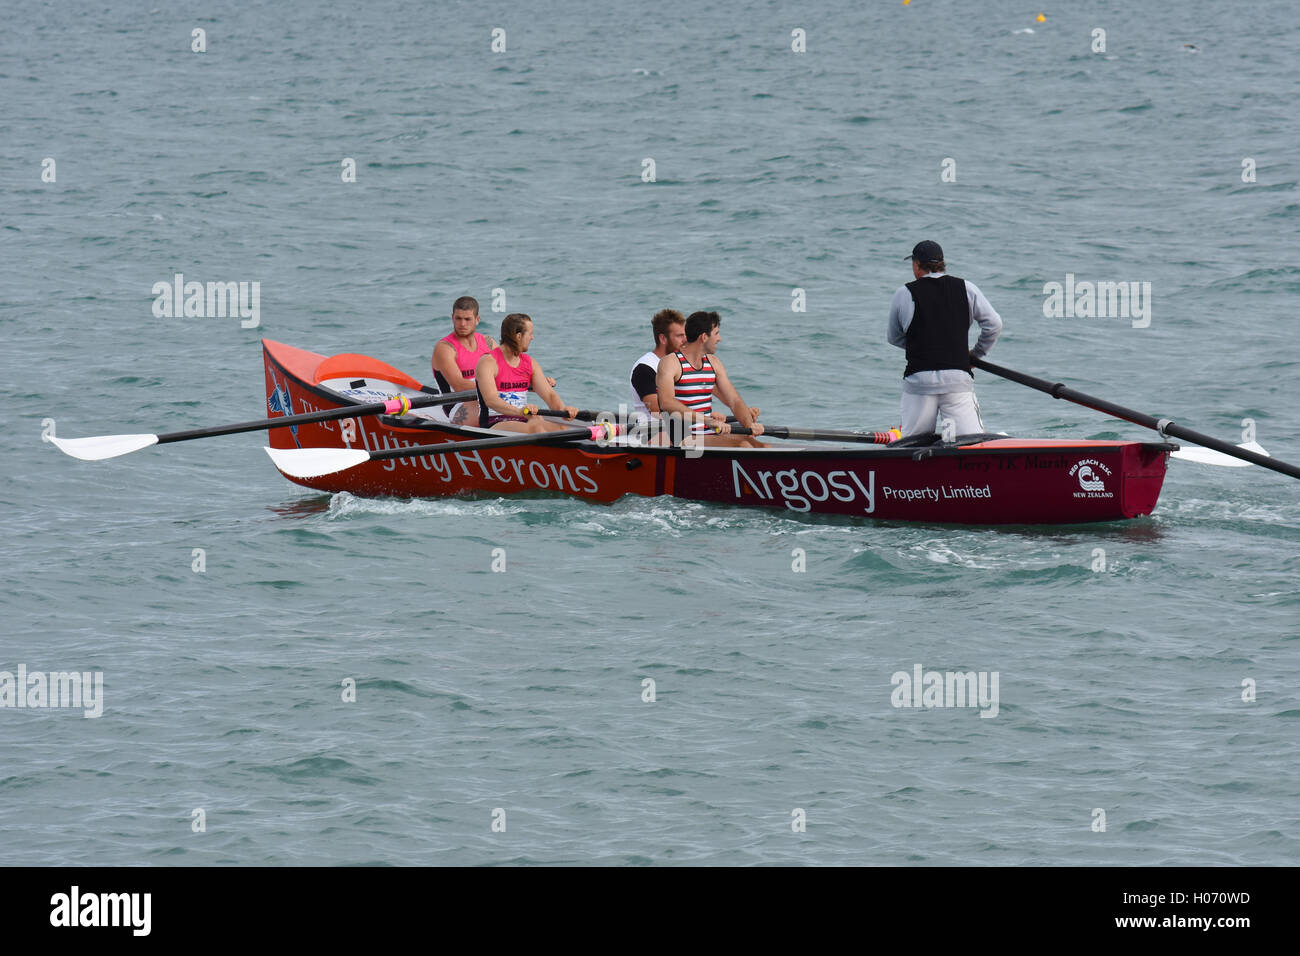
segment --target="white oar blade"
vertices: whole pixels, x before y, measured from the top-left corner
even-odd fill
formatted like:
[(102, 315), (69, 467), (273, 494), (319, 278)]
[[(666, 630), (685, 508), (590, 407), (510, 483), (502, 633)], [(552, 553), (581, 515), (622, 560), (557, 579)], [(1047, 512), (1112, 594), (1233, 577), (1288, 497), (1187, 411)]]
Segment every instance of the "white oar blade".
[[(1230, 467), (1249, 467), (1253, 463), (1227, 455), (1212, 449), (1197, 447), (1184, 447), (1177, 451), (1172, 453), (1171, 457), (1203, 464)], [(1255, 441), (1237, 445), (1241, 448), (1267, 457), (1271, 457), (1267, 451)]]
[(370, 460), (370, 454), (364, 450), (329, 448), (278, 449), (265, 447), (266, 451), (278, 469), (287, 475), (299, 478), (314, 478), (342, 471)]
[(151, 434), (123, 434), (69, 439), (50, 436), (49, 440), (59, 449), (70, 456), (87, 461), (103, 460), (120, 456), (157, 444), (158, 436)]

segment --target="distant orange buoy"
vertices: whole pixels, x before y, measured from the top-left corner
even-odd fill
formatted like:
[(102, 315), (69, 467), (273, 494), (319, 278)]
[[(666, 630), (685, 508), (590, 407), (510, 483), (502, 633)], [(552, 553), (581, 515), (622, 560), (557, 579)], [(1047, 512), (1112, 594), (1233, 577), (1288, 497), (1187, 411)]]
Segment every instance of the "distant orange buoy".
[(1045, 17), (1041, 12), (1036, 19), (1037, 22), (1041, 23), (1045, 22)]

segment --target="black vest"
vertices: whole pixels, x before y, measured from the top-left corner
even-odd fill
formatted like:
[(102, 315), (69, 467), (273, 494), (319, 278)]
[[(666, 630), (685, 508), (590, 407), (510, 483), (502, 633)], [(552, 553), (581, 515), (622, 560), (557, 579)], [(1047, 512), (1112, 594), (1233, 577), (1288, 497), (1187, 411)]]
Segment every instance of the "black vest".
[(906, 333), (906, 348), (907, 364), (904, 377), (919, 371), (930, 370), (959, 369), (971, 374), (968, 335), (971, 318), (965, 283), (961, 278), (946, 275), (936, 278), (922, 278), (906, 284), (914, 303), (914, 315)]

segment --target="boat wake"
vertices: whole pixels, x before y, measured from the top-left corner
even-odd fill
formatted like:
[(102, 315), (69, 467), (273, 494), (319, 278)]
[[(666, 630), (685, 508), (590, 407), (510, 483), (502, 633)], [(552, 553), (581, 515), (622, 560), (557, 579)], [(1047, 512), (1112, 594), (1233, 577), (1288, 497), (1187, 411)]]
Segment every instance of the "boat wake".
[(1238, 527), (1244, 524), (1259, 523), (1267, 527), (1269, 531), (1300, 530), (1300, 511), (1294, 501), (1281, 502), (1261, 497), (1251, 500), (1242, 497), (1234, 498), (1229, 497), (1208, 499), (1183, 496), (1162, 506), (1162, 510), (1172, 519), (1190, 519), (1203, 522), (1207, 520), (1222, 522), (1225, 526)]
[(331, 496), (326, 514), (327, 520), (340, 520), (366, 516), (493, 517), (519, 514), (530, 510), (525, 502), (466, 500), (453, 498), (429, 499), (368, 498), (355, 496), (346, 491)]

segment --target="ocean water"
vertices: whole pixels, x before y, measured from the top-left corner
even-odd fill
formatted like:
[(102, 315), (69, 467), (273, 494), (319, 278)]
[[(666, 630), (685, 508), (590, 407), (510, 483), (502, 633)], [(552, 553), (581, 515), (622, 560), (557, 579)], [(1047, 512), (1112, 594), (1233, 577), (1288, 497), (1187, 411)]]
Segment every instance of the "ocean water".
[[(102, 714), (0, 706), (0, 864), (686, 864), (1295, 865), (1300, 774), (1300, 485), (1277, 473), (1174, 462), (1152, 517), (1100, 526), (988, 528), (845, 522), (649, 498), (596, 506), (566, 499), (409, 501), (321, 495), (283, 480), (253, 434), (175, 444), (96, 464), (65, 458), (40, 436), (172, 431), (264, 415), (260, 336), (324, 353), (364, 351), (422, 377), (458, 294), (534, 315), (534, 354), (573, 405), (616, 406), (659, 307), (720, 310), (726, 366), (743, 394), (777, 425), (881, 428), (897, 423), (902, 354), (884, 341), (888, 302), (919, 238), (941, 241), (952, 272), (979, 284), (1006, 323), (991, 359), (1235, 441), (1247, 427), (1278, 458), (1300, 462), (1296, 302), (1300, 287), (1300, 139), (1293, 118), (1300, 36), (1295, 5), (1080, 3), (1037, 12), (1012, 3), (600, 5), (564, 1), (527, 11), (505, 3), (29, 5), (0, 32), (0, 315), (4, 483), (0, 495), (0, 670), (103, 672)], [(1151, 438), (1144, 430), (981, 373), (976, 381), (987, 427), (1027, 437)], [(155, 317), (153, 284), (188, 279), (261, 283), (257, 326), (229, 317)], [(1150, 283), (1148, 319), (1045, 315), (1046, 285), (1074, 281)], [(915, 669), (998, 675), (994, 707), (894, 707), (894, 676)]]

